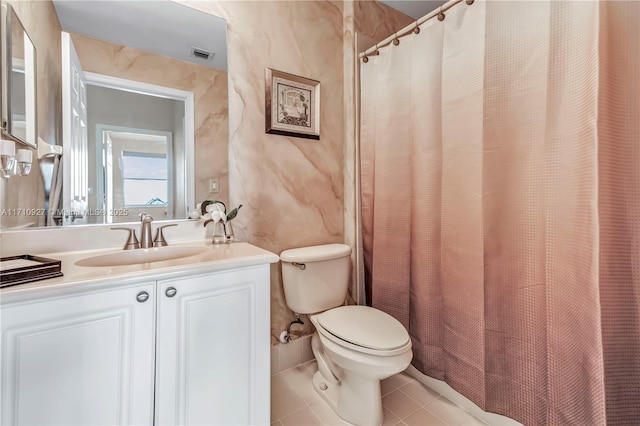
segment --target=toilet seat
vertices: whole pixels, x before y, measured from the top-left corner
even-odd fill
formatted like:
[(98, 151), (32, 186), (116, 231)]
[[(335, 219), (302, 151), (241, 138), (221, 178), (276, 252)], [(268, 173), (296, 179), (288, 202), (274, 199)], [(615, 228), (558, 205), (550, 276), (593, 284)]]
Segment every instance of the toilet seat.
[(341, 306), (324, 312), (320, 314), (312, 316), (312, 320), (319, 333), (337, 344), (359, 352), (381, 356), (392, 356), (404, 352), (411, 347), (411, 340), (404, 326), (393, 317), (379, 310), (365, 306)]

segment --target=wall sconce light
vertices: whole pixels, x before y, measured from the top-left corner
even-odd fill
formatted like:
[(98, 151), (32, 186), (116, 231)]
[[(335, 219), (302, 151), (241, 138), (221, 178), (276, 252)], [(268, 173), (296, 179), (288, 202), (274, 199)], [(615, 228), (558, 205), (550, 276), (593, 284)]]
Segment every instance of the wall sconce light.
[(8, 140), (0, 140), (0, 172), (3, 178), (10, 178), (12, 172), (15, 164), (15, 142)]
[(33, 152), (28, 149), (18, 149), (16, 155), (15, 142), (8, 140), (0, 140), (0, 157), (1, 161), (0, 166), (0, 173), (3, 178), (7, 179), (14, 175), (24, 176), (29, 174), (32, 166), (33, 158)]
[(16, 158), (17, 164), (17, 171), (20, 176), (24, 176), (29, 174), (31, 169), (32, 163), (32, 151), (27, 149), (18, 149)]

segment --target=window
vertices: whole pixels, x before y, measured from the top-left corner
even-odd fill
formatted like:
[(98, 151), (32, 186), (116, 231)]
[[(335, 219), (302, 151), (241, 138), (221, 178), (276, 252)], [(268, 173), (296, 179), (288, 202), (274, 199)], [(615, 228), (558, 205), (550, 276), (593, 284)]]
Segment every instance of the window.
[(168, 198), (167, 163), (167, 158), (165, 154), (156, 154), (141, 152), (130, 152), (124, 151), (122, 159), (123, 186), (124, 192), (124, 203), (125, 207), (141, 206), (145, 205), (162, 206), (166, 206)]

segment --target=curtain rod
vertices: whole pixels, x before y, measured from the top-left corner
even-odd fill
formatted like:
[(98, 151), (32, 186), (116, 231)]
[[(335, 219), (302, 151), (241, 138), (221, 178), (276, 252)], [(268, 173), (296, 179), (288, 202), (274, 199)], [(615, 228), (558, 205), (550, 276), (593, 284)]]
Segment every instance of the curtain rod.
[(407, 35), (413, 32), (418, 33), (420, 32), (419, 26), (436, 16), (441, 21), (445, 19), (444, 11), (445, 12), (460, 2), (465, 1), (467, 5), (473, 4), (475, 0), (449, 0), (449, 1), (433, 11), (415, 21), (414, 23), (408, 25), (399, 31), (388, 37), (374, 46), (359, 54), (359, 58), (363, 58), (365, 64), (368, 60), (367, 56), (372, 55), (377, 55), (380, 47), (386, 46), (393, 42), (394, 45), (399, 44), (399, 38)]

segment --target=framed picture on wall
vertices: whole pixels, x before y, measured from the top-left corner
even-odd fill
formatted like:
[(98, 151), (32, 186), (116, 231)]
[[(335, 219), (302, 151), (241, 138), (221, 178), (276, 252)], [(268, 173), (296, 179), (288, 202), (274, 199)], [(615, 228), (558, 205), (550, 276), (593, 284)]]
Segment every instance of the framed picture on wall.
[(320, 140), (320, 82), (276, 70), (265, 68), (265, 115), (266, 133)]

